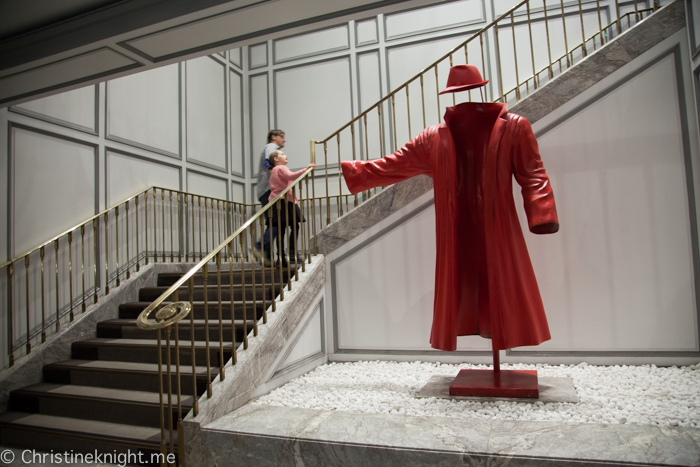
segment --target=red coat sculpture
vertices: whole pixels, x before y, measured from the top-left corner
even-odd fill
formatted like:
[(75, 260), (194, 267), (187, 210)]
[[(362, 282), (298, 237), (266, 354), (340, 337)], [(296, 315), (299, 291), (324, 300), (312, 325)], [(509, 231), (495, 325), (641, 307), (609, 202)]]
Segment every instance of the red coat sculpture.
[(437, 248), (434, 311), (430, 342), (433, 348), (449, 351), (456, 350), (457, 335), (477, 335), (492, 339), (493, 350), (538, 344), (551, 338), (541, 298), (516, 211), (512, 191), (513, 174), (521, 188), (530, 231), (537, 234), (555, 233), (559, 227), (552, 189), (539, 154), (537, 142), (528, 121), (519, 115), (507, 113), (507, 104), (464, 103), (447, 109), (443, 123), (426, 129), (395, 153), (379, 160), (342, 162), (342, 171), (351, 193), (402, 181), (422, 173), (433, 178), (435, 202)]

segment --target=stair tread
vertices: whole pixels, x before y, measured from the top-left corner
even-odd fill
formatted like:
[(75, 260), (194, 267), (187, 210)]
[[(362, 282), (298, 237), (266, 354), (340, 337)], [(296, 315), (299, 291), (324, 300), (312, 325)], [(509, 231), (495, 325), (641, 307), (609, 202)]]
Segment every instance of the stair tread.
[(20, 412), (5, 412), (0, 415), (0, 425), (40, 429), (49, 431), (80, 434), (96, 438), (108, 438), (128, 441), (137, 444), (160, 444), (160, 428), (121, 424), (99, 421)]
[[(125, 326), (136, 326), (137, 320), (129, 318), (116, 318), (118, 319), (113, 319), (101, 321), (99, 324), (111, 324)], [(195, 326), (204, 326), (207, 322), (203, 319), (194, 319), (193, 321)], [(179, 322), (179, 326), (189, 326), (190, 320), (186, 318)], [(218, 326), (218, 321), (209, 318), (209, 324), (211, 327)], [(231, 319), (222, 319), (223, 326), (231, 326)], [(236, 319), (234, 324), (239, 325), (245, 324), (243, 319)], [(247, 320), (249, 325), (254, 324), (258, 320), (251, 319)]]
[[(63, 384), (40, 383), (12, 391), (15, 393), (58, 397), (67, 396), (77, 398), (110, 401), (127, 401), (130, 403), (139, 404), (160, 405), (159, 394), (153, 392), (108, 388), (100, 387)], [(192, 403), (192, 397), (183, 395), (183, 406), (191, 407)], [(176, 405), (177, 395), (173, 394), (175, 400), (174, 405)]]
[[(84, 360), (70, 359), (45, 365), (44, 368), (58, 368), (62, 367), (69, 368), (99, 371), (97, 370), (134, 372), (139, 373), (158, 373), (158, 363), (146, 363), (104, 360)], [(181, 375), (192, 375), (192, 365), (180, 365), (180, 371)], [(206, 366), (195, 366), (195, 373), (200, 376), (206, 376)], [(218, 374), (218, 368), (211, 366), (211, 372), (213, 375)], [(176, 366), (171, 363), (171, 369), (173, 376), (176, 371)], [(163, 364), (163, 370), (168, 366)]]
[[(80, 345), (92, 345), (115, 346), (128, 346), (151, 347), (158, 347), (157, 339), (140, 339), (118, 338), (101, 338), (96, 338), (86, 339), (73, 343)], [(206, 341), (195, 341), (195, 348), (206, 348)], [(191, 348), (191, 342), (189, 342), (179, 344), (184, 348)], [(224, 347), (228, 349), (232, 348), (232, 344), (228, 343), (224, 343)], [(212, 349), (213, 347), (211, 340), (209, 344)]]

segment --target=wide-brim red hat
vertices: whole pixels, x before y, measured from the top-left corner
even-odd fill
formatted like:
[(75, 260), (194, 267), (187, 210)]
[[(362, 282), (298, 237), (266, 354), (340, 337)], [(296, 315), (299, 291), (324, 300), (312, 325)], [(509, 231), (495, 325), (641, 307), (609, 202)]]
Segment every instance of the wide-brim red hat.
[(476, 66), (467, 64), (468, 65), (457, 65), (450, 68), (446, 88), (439, 92), (439, 94), (458, 92), (483, 86), (489, 81), (483, 79), (477, 67)]

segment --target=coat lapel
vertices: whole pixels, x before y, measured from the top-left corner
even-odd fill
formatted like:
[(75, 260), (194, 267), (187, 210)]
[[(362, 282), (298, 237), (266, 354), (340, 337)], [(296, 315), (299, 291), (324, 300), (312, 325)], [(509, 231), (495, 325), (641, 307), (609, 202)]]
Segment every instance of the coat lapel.
[(489, 140), (485, 162), (483, 186), (484, 192), (484, 211), (485, 221), (488, 226), (493, 218), (494, 211), (495, 193), (497, 185), (497, 177), (499, 152), (501, 141), (507, 127), (507, 116), (508, 108), (507, 104), (503, 104), (501, 110), (492, 130)]

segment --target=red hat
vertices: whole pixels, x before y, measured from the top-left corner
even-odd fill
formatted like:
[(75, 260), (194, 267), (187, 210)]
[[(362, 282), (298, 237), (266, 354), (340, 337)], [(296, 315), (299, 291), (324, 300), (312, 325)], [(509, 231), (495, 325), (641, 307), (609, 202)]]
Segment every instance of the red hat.
[(468, 65), (459, 65), (451, 67), (448, 77), (447, 86), (444, 90), (440, 91), (439, 94), (464, 91), (485, 85), (488, 81), (483, 79), (477, 67), (476, 66), (467, 64)]

